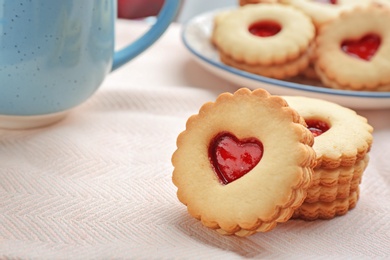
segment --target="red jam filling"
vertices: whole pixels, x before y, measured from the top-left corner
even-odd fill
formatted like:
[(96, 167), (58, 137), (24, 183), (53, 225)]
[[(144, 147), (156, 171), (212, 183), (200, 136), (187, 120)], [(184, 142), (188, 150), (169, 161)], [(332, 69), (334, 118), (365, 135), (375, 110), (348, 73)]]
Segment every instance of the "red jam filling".
[(280, 32), (282, 28), (280, 24), (276, 22), (267, 20), (262, 21), (256, 22), (250, 25), (248, 29), (250, 33), (256, 36), (263, 37), (268, 37), (273, 36)]
[(306, 120), (306, 125), (307, 123), (308, 128), (312, 133), (314, 137), (320, 136), (322, 134), (326, 132), (330, 128), (328, 124), (322, 121), (318, 120)]
[(316, 0), (316, 2), (327, 4), (337, 4), (337, 0)]
[(375, 54), (379, 47), (381, 43), (381, 39), (378, 35), (374, 34), (368, 34), (358, 40), (346, 40), (342, 42), (341, 47), (342, 50), (349, 55), (358, 58), (368, 61), (372, 60), (371, 59)]
[(228, 184), (241, 177), (254, 168), (260, 161), (263, 155), (263, 146), (261, 142), (255, 138), (249, 138), (240, 140), (232, 134), (225, 132), (219, 134), (211, 140), (209, 147), (209, 159), (217, 175), (223, 184)]

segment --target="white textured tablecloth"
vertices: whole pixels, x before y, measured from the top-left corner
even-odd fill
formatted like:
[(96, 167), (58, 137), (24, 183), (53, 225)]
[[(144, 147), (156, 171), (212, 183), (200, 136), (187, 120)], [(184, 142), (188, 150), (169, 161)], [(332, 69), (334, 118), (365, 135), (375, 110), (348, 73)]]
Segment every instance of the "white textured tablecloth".
[[(0, 259), (160, 259), (164, 258), (205, 259), (275, 258), (295, 259), (386, 258), (390, 256), (390, 110), (360, 111), (375, 128), (370, 164), (364, 175), (361, 187), (361, 196), (356, 208), (346, 215), (332, 220), (307, 222), (295, 220), (279, 225), (271, 232), (258, 234), (245, 238), (222, 236), (206, 228), (187, 214), (186, 209), (176, 198), (176, 189), (171, 181), (172, 168), (170, 160), (174, 150), (177, 135), (184, 129), (187, 118), (196, 112), (204, 102), (214, 100), (219, 93), (225, 91), (234, 91), (237, 87), (214, 76), (194, 63), (180, 42), (180, 25), (172, 25), (167, 33), (153, 47), (129, 64), (110, 75), (99, 90), (89, 101), (77, 108), (59, 123), (46, 128), (24, 131), (10, 131), (0, 130)], [(127, 40), (128, 23), (122, 22), (118, 26), (119, 44), (124, 44)], [(132, 29), (139, 33), (147, 27), (141, 23), (130, 23)]]

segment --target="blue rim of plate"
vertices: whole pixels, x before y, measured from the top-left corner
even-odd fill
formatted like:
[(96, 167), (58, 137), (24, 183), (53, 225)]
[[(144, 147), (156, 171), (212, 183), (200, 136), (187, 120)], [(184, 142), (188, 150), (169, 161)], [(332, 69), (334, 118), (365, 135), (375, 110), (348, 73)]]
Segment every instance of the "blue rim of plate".
[(327, 94), (331, 95), (344, 96), (366, 98), (372, 98), (385, 99), (390, 98), (390, 92), (380, 92), (358, 91), (354, 91), (331, 89), (323, 87), (317, 86), (306, 85), (302, 84), (270, 78), (254, 74), (244, 71), (225, 65), (218, 61), (216, 61), (206, 57), (192, 47), (191, 44), (186, 37), (187, 30), (189, 26), (196, 22), (199, 17), (207, 15), (210, 15), (214, 12), (207, 12), (194, 17), (184, 24), (181, 33), (181, 37), (182, 41), (187, 49), (194, 55), (198, 58), (207, 63), (217, 68), (238, 76), (240, 76), (252, 80), (269, 84), (281, 87), (284, 87), (296, 90), (305, 91), (316, 93)]

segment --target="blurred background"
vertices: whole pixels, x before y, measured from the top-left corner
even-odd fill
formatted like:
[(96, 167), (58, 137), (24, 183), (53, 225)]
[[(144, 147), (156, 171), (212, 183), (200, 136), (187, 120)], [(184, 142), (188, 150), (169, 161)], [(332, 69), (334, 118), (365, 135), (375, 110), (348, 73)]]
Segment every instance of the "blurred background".
[[(142, 18), (155, 16), (159, 11), (165, 0), (118, 0), (118, 17), (124, 19), (142, 19)], [(193, 17), (199, 14), (207, 11), (225, 7), (228, 6), (233, 6), (238, 4), (238, 0), (182, 0), (181, 3), (180, 9), (175, 20), (175, 21), (180, 23), (184, 23)]]

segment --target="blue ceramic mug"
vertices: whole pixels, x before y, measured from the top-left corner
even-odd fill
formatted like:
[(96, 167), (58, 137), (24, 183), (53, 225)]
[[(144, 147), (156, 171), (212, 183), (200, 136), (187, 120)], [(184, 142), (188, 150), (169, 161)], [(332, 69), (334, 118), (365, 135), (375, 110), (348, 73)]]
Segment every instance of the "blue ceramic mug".
[(0, 0), (0, 127), (11, 128), (28, 128), (41, 126), (53, 123), (61, 118), (71, 109), (87, 100), (99, 87), (107, 74), (129, 61), (154, 43), (162, 34), (173, 20), (178, 9), (179, 0), (166, 0), (158, 16), (155, 24), (146, 33), (133, 43), (121, 50), (114, 52), (114, 28), (117, 10), (116, 0)]

